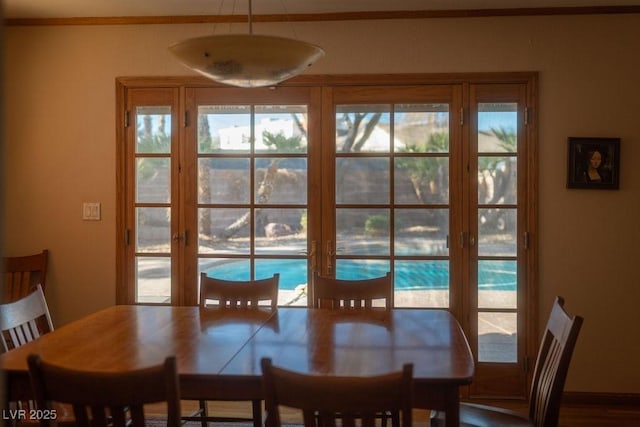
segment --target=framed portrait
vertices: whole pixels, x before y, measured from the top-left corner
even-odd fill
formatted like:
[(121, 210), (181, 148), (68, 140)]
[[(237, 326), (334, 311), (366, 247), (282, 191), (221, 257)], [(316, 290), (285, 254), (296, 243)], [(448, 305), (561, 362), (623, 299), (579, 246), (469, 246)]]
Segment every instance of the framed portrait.
[(620, 138), (571, 137), (570, 137), (568, 143), (567, 187), (583, 189), (619, 189)]

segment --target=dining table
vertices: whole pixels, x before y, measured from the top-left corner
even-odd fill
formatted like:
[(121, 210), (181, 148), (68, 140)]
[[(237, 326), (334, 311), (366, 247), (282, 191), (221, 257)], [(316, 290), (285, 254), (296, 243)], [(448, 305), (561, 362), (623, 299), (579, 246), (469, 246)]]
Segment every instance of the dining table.
[(251, 309), (212, 309), (189, 306), (118, 305), (109, 307), (67, 324), (29, 343), (0, 355), (0, 365), (4, 371), (6, 392), (9, 400), (24, 400), (31, 396), (26, 358), (31, 353), (39, 354), (43, 360), (69, 368), (109, 372), (133, 370), (159, 364), (168, 356), (174, 355), (177, 359), (181, 398), (189, 400), (263, 399), (260, 359), (270, 357), (274, 365), (309, 375), (368, 376), (401, 370), (405, 363), (413, 363), (414, 387), (414, 407), (439, 410), (445, 412), (446, 426), (459, 426), (460, 387), (471, 383), (474, 373), (474, 360), (466, 338), (458, 322), (446, 309), (396, 308), (389, 310), (338, 310), (298, 307), (280, 307), (275, 310)]

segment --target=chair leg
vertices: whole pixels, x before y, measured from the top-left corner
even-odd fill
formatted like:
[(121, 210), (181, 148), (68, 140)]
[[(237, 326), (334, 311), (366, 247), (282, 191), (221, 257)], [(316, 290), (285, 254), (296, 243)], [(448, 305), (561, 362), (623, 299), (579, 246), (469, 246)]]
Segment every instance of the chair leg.
[(438, 416), (439, 412), (435, 410), (431, 410), (429, 422), (429, 427), (438, 427), (441, 425), (441, 421)]
[(253, 420), (254, 427), (261, 427), (262, 425), (262, 412), (261, 408), (262, 402), (261, 400), (252, 400), (252, 404)]
[[(389, 416), (390, 415), (386, 412), (383, 412), (381, 415), (381, 427), (386, 427)], [(398, 420), (392, 414), (392, 425), (400, 425)]]
[(207, 427), (208, 425), (207, 419), (208, 415), (208, 413), (207, 402), (204, 400), (200, 400), (199, 403), (200, 412), (200, 416), (202, 417), (201, 423), (202, 427)]

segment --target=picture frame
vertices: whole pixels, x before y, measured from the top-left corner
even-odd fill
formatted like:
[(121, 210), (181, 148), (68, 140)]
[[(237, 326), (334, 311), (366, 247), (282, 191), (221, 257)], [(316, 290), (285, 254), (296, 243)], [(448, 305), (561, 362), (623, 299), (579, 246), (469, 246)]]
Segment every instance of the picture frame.
[(580, 137), (568, 137), (567, 173), (567, 187), (579, 189), (618, 189), (620, 172), (620, 138)]

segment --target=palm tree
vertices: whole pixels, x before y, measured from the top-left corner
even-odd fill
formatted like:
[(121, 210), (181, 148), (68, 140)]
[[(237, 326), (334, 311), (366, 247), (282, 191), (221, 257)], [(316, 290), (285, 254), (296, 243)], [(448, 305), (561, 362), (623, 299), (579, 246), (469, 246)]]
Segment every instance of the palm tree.
[[(512, 162), (508, 161), (504, 162), (502, 158), (486, 156), (481, 156), (478, 160), (478, 171), (487, 171), (493, 182), (493, 193), (491, 199), (486, 202), (488, 204), (495, 204), (505, 197), (508, 190), (512, 175)], [(498, 141), (498, 146), (503, 149), (506, 153), (513, 153), (517, 152), (517, 135), (514, 129), (501, 127), (499, 128), (492, 128), (488, 131), (480, 131), (480, 133), (487, 136), (496, 138)], [(487, 186), (486, 180), (480, 185)]]
[[(306, 148), (302, 144), (302, 137), (298, 135), (289, 137), (285, 136), (283, 132), (273, 133), (264, 130), (262, 137), (264, 144), (274, 152), (279, 153), (283, 152), (287, 153), (304, 152)], [(270, 200), (278, 173), (280, 158), (272, 158), (270, 163), (266, 170), (258, 187), (257, 198), (257, 202), (261, 204), (266, 204)], [(220, 237), (226, 240), (238, 233), (242, 228), (248, 225), (250, 220), (250, 212), (247, 212), (231, 224), (225, 228)], [(267, 222), (264, 212), (260, 209), (254, 209), (257, 224), (263, 224)], [(303, 124), (293, 115), (299, 128)], [(262, 228), (257, 226), (256, 234)]]
[[(414, 193), (418, 201), (423, 204), (429, 203), (426, 199), (425, 191), (433, 196), (438, 194), (441, 190), (440, 177), (441, 179), (443, 165), (439, 158), (409, 157), (397, 157), (397, 163), (398, 167), (407, 171), (411, 182)], [(449, 136), (447, 132), (437, 132), (429, 134), (428, 142), (405, 146), (400, 152), (407, 153), (447, 152), (449, 145)]]

